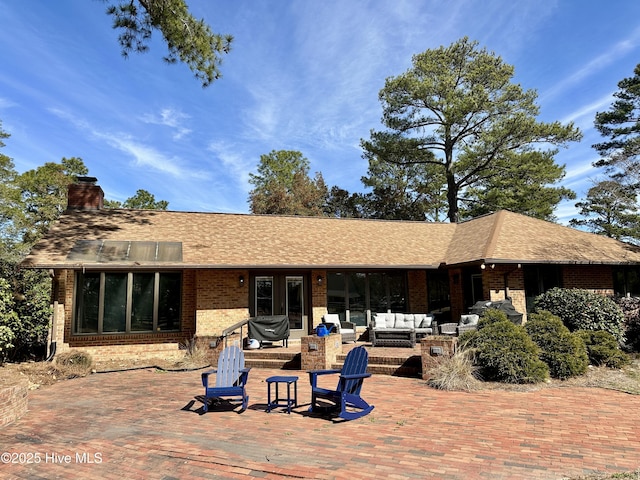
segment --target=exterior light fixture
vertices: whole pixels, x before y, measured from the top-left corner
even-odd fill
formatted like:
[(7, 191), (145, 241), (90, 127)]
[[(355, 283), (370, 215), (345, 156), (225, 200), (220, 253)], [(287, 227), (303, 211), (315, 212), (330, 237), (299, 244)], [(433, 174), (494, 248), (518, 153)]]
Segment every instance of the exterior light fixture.
[(323, 279), (324, 278), (320, 275), (318, 275), (317, 278), (317, 283), (318, 285), (322, 285)]
[(244, 286), (244, 284), (245, 280), (243, 275), (240, 275), (239, 278), (239, 285), (240, 287)]

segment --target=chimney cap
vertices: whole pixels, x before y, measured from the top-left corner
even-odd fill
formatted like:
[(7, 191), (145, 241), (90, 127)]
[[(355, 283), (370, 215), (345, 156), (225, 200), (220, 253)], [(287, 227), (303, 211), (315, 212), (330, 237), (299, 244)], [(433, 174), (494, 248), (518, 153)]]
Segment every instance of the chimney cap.
[(98, 181), (96, 177), (86, 176), (78, 176), (77, 179), (77, 183), (88, 184), (94, 184)]

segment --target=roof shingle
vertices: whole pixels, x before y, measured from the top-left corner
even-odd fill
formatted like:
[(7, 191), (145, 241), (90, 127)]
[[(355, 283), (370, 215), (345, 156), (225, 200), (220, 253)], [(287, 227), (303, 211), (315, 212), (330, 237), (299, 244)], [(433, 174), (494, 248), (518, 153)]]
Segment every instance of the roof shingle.
[(308, 217), (205, 213), (115, 209), (111, 210), (65, 212), (23, 262), (23, 266), (35, 268), (114, 268), (156, 265), (150, 261), (144, 264), (128, 262), (101, 264), (80, 263), (68, 259), (69, 253), (78, 240), (112, 240), (170, 242), (182, 242), (182, 262), (161, 265), (175, 268), (436, 268), (444, 263), (449, 265), (480, 262), (497, 263), (640, 263), (640, 252), (638, 248), (611, 239), (505, 211), (499, 212), (459, 224)]

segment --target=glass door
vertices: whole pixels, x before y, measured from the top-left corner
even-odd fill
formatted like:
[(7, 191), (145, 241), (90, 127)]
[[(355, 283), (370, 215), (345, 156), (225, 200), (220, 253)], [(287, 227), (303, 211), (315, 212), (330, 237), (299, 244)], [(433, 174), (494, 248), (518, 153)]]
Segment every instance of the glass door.
[(275, 275), (256, 275), (252, 281), (253, 288), (251, 293), (252, 310), (252, 316), (286, 315), (289, 319), (289, 327), (293, 338), (299, 338), (308, 333), (308, 312), (305, 312), (306, 306), (304, 282), (305, 284), (305, 275), (294, 275), (279, 274)]
[(273, 277), (269, 276), (261, 276), (256, 278), (255, 282), (256, 286), (255, 291), (255, 316), (269, 316), (274, 314), (274, 286)]
[(303, 283), (303, 276), (286, 276), (286, 309), (285, 314), (289, 317), (290, 330), (302, 330), (304, 323), (304, 306)]

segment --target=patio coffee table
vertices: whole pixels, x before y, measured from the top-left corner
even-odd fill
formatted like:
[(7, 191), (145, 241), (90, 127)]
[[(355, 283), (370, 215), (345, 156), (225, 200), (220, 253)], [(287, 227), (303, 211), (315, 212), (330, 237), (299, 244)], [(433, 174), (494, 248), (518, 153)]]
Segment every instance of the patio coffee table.
[(416, 335), (415, 330), (411, 329), (397, 328), (391, 328), (387, 329), (371, 329), (370, 331), (372, 346), (414, 347), (416, 343)]

